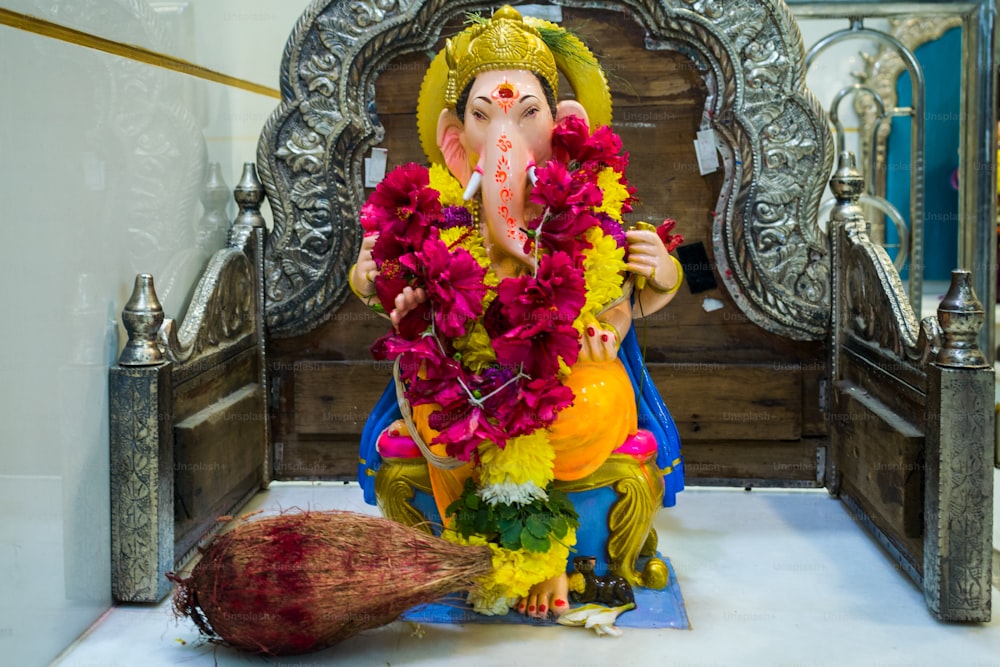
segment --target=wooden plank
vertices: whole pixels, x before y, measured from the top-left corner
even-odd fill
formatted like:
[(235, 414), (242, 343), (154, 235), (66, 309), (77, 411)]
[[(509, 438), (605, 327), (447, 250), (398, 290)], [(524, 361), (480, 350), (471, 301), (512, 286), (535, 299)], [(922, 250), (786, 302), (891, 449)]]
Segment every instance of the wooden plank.
[(276, 479), (287, 480), (312, 480), (353, 481), (357, 479), (360, 441), (358, 435), (331, 435), (303, 438), (298, 438), (292, 441), (280, 441), (274, 443), (275, 460), (273, 466), (273, 472)]
[(922, 549), (920, 539), (923, 533), (924, 486), (924, 435), (917, 427), (861, 388), (845, 382), (837, 385), (837, 407), (831, 418), (831, 424), (840, 442), (847, 444), (840, 453), (839, 467), (844, 485), (881, 529), (910, 549)]
[(173, 390), (174, 413), (170, 416), (175, 422), (181, 421), (201, 411), (220, 396), (228, 396), (248, 384), (259, 381), (259, 364), (256, 348), (250, 347), (235, 357), (222, 363), (214, 363), (218, 360), (198, 361), (190, 364), (201, 371), (191, 376), (185, 382), (175, 384)]
[(247, 385), (176, 424), (174, 429), (175, 449), (174, 475), (175, 479), (175, 517), (178, 523), (178, 532), (192, 525), (215, 519), (215, 513), (227, 511), (224, 500), (234, 495), (240, 496), (249, 490), (248, 481), (261, 476), (258, 444), (264, 438), (263, 405), (257, 383)]
[(802, 409), (801, 374), (797, 367), (691, 363), (687, 364), (649, 364), (650, 372), (675, 420), (683, 441), (698, 440), (796, 440), (801, 437)]
[(387, 362), (312, 362), (304, 365), (297, 374), (295, 386), (296, 422), (296, 433), (306, 436), (317, 435), (360, 434), (372, 408), (384, 391), (392, 377), (392, 365)]
[(821, 486), (817, 474), (817, 448), (825, 446), (827, 441), (819, 439), (793, 442), (778, 442), (770, 440), (729, 442), (682, 440), (682, 452), (684, 456), (686, 478), (689, 485), (696, 485), (707, 481), (737, 484), (752, 484), (770, 480), (781, 480), (786, 483), (797, 482), (797, 486)]
[[(801, 420), (801, 395), (800, 376), (794, 372), (780, 372), (766, 366), (743, 367), (718, 364), (652, 364), (651, 373), (665, 397), (683, 437), (687, 439), (784, 440), (799, 439)], [(390, 375), (389, 366), (369, 362), (309, 362), (297, 377), (295, 392), (297, 433), (304, 435), (359, 433), (371, 407), (384, 390)], [(751, 386), (753, 394), (746, 393)]]
[[(799, 366), (783, 367), (774, 365), (746, 366), (726, 364), (650, 364), (651, 375), (664, 396), (683, 438), (709, 440), (797, 440), (801, 434), (802, 390)], [(391, 376), (391, 365), (377, 362), (315, 362), (301, 362), (297, 371), (294, 392), (296, 433), (305, 436), (360, 433), (370, 410), (384, 390)]]

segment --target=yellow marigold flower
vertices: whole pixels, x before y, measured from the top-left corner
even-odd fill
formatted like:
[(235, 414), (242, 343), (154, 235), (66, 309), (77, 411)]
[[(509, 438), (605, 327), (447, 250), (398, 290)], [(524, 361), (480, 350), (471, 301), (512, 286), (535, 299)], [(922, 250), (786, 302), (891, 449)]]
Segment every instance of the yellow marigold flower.
[(630, 197), (627, 189), (621, 182), (622, 176), (612, 168), (607, 167), (598, 173), (597, 184), (603, 193), (603, 201), (596, 211), (605, 213), (621, 223), (622, 218), (621, 214), (624, 202)]
[(463, 196), (463, 189), (460, 183), (443, 165), (433, 164), (429, 170), (429, 186), (440, 193), (440, 201), (443, 206), (448, 206), (455, 205), (459, 206), (466, 205)]
[(586, 293), (586, 301), (580, 315), (573, 325), (581, 332), (590, 317), (595, 317), (608, 305), (622, 296), (623, 273), (626, 269), (624, 258), (624, 248), (619, 247), (614, 239), (606, 234), (598, 227), (592, 227), (586, 233), (585, 237), (592, 247), (583, 250)]
[(475, 321), (466, 335), (453, 340), (453, 344), (456, 350), (462, 354), (462, 364), (474, 373), (479, 373), (496, 360), (496, 355), (489, 336), (481, 321)]
[(468, 228), (458, 227), (454, 227), (446, 229), (440, 230), (440, 238), (450, 250), (451, 249), (460, 241), (461, 241), (463, 236), (468, 234)]
[(504, 482), (512, 482), (516, 484), (523, 484), (530, 481), (544, 489), (553, 478), (553, 464), (555, 453), (548, 439), (545, 429), (539, 429), (532, 433), (509, 440), (504, 448), (500, 448), (491, 443), (485, 443), (480, 447), (481, 465), (480, 484), (500, 484)]

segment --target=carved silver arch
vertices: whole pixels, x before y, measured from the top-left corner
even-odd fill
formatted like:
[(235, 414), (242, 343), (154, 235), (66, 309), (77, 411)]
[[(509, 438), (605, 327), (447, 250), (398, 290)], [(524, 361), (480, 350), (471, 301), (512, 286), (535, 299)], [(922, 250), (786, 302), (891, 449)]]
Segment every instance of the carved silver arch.
[[(600, 4), (600, 8), (626, 12), (647, 30), (647, 49), (675, 49), (689, 56), (700, 70), (708, 88), (702, 127), (714, 130), (722, 157), (724, 180), (713, 223), (713, 242), (720, 278), (745, 314), (764, 329), (795, 339), (820, 339), (829, 331), (830, 263), (828, 239), (817, 223), (819, 201), (832, 165), (832, 139), (822, 109), (804, 86), (804, 54), (798, 26), (782, 0), (666, 0), (660, 1), (627, 0)], [(447, 19), (466, 11), (488, 11), (493, 5), (471, 1), (315, 0), (291, 33), (282, 62), (280, 84), (282, 102), (266, 123), (258, 147), (258, 166), (275, 222), (265, 250), (266, 315), (270, 336), (303, 334), (327, 319), (348, 295), (347, 273), (360, 247), (358, 212), (363, 201), (362, 164), (365, 153), (384, 138), (374, 107), (374, 79), (399, 55), (433, 48)], [(556, 4), (586, 8), (594, 3), (569, 1)]]

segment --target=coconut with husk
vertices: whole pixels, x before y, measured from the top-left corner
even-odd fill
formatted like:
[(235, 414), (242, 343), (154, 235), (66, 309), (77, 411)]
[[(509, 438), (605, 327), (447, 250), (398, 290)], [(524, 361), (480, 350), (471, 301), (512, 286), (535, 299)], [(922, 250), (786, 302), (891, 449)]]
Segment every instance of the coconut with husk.
[(413, 606), (434, 601), (450, 593), (474, 589), (477, 578), (492, 571), (490, 547), (457, 545), (410, 527), (382, 518), (346, 511), (302, 511), (237, 522), (231, 529), (214, 539), (187, 578), (169, 575), (176, 584), (173, 602), (178, 617), (190, 617), (207, 639), (239, 649), (270, 655), (293, 655), (324, 649), (365, 630), (385, 625)]

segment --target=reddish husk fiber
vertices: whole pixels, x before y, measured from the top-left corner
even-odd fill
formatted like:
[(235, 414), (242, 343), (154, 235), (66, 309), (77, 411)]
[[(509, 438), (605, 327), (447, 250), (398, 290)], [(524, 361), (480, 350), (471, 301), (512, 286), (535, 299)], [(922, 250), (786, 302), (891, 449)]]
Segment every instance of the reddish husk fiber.
[(203, 634), (211, 640), (240, 649), (271, 655), (293, 655), (326, 648), (359, 632), (389, 623), (413, 606), (435, 600), (448, 593), (474, 588), (475, 579), (493, 569), (489, 547), (460, 546), (386, 519), (345, 511), (311, 511), (290, 513), (241, 522), (212, 542), (187, 579), (170, 576), (177, 583), (173, 602), (176, 615), (191, 618)]

